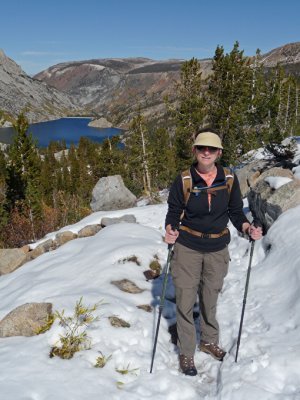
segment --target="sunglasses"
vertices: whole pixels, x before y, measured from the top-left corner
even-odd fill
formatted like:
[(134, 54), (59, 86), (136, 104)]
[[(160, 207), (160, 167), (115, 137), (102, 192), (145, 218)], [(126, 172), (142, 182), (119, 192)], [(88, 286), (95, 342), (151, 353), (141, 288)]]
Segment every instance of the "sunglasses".
[(215, 147), (210, 146), (206, 146), (196, 145), (195, 148), (199, 151), (203, 151), (207, 149), (209, 152), (213, 153), (218, 151), (219, 149)]

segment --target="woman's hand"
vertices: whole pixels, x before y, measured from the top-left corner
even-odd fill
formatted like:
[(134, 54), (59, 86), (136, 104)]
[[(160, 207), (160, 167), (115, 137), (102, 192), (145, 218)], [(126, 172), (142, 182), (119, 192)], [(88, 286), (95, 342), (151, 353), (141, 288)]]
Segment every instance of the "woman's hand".
[(249, 223), (245, 222), (242, 227), (243, 233), (244, 233), (248, 234), (251, 239), (254, 240), (258, 240), (262, 238), (262, 229), (259, 225), (259, 227), (255, 227), (254, 225), (250, 225)]
[(171, 225), (170, 224), (166, 226), (166, 232), (164, 240), (167, 244), (174, 244), (177, 239), (177, 238), (179, 235), (179, 233), (177, 229), (173, 230)]

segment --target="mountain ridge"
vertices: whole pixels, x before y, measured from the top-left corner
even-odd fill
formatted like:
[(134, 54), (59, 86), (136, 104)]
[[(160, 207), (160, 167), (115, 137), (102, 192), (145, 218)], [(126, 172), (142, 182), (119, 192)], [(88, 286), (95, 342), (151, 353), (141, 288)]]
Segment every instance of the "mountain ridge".
[[(86, 107), (110, 120), (126, 127), (133, 115), (138, 104), (144, 114), (153, 117), (158, 120), (164, 116), (166, 110), (163, 98), (167, 96), (172, 100), (176, 82), (179, 82), (181, 66), (186, 60), (155, 60), (141, 57), (131, 58), (96, 59), (77, 61), (55, 65), (37, 74), (35, 78), (44, 81), (58, 89), (67, 92), (81, 107)], [(266, 69), (272, 68), (279, 62), (292, 73), (296, 75), (300, 74), (300, 41), (279, 47), (261, 56)], [(203, 78), (207, 77), (212, 71), (212, 58), (199, 59)]]
[[(106, 118), (116, 126), (126, 128), (139, 106), (145, 116), (150, 117), (158, 122), (164, 120), (166, 113), (164, 99), (167, 95), (171, 102), (175, 99), (175, 85), (179, 82), (181, 67), (186, 60), (180, 59), (156, 60), (144, 57), (110, 58), (70, 61), (56, 64), (40, 72), (32, 77), (28, 76), (15, 62), (6, 56), (4, 52), (0, 49), (0, 109), (15, 117), (20, 112), (27, 109), (26, 114), (31, 122), (37, 122), (57, 118), (68, 115), (85, 113)], [(271, 50), (260, 57), (267, 71), (279, 63), (288, 72), (300, 78), (300, 41), (283, 45)], [(212, 58), (199, 59), (203, 78), (207, 77), (212, 71)]]

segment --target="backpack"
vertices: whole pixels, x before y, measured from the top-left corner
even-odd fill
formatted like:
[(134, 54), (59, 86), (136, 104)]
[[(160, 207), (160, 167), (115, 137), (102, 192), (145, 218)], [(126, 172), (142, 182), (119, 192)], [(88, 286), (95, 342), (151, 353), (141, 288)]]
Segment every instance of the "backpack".
[(202, 192), (212, 193), (217, 190), (222, 190), (227, 189), (229, 196), (230, 196), (231, 191), (234, 179), (234, 176), (230, 168), (223, 167), (224, 172), (225, 176), (225, 179), (224, 183), (218, 184), (214, 186), (206, 187), (200, 189), (194, 188), (193, 190), (193, 186), (192, 177), (190, 171), (190, 169), (186, 170), (181, 173), (183, 186), (184, 201), (186, 206), (189, 199), (191, 193), (197, 193), (195, 194)]

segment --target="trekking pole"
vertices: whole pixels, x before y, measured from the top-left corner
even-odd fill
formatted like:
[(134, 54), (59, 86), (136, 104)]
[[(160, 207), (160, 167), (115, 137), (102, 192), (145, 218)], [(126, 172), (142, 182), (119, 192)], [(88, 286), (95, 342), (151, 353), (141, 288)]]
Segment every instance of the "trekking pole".
[(166, 291), (168, 276), (169, 275), (170, 263), (172, 256), (174, 244), (168, 244), (168, 253), (167, 262), (164, 280), (163, 283), (163, 287), (160, 301), (159, 310), (158, 320), (156, 330), (154, 344), (152, 355), (152, 359), (151, 364), (150, 373), (152, 373), (153, 366), (156, 349), (157, 342), (160, 324), (161, 317), (164, 305)]
[(242, 330), (244, 315), (246, 303), (248, 289), (250, 277), (251, 268), (252, 260), (254, 249), (255, 241), (252, 239), (250, 239), (251, 244), (250, 255), (249, 263), (247, 272), (246, 283), (244, 293), (243, 304), (241, 317), (239, 329), (237, 344), (236, 354), (235, 358), (235, 362), (237, 362), (238, 355), (240, 343), (241, 334)]

